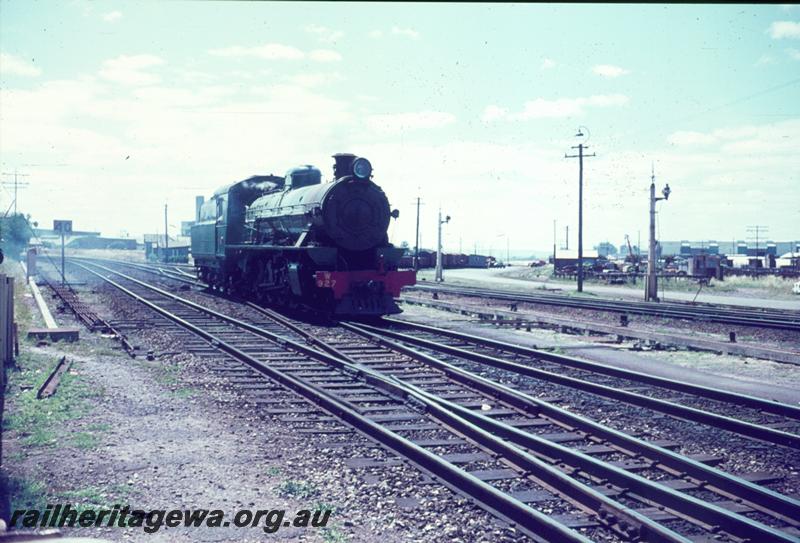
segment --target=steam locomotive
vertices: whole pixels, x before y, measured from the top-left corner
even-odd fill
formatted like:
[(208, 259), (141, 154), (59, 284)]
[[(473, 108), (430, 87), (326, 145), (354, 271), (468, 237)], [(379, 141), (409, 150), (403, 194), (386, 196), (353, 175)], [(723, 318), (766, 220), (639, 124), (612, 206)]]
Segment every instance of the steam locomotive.
[(397, 270), (403, 250), (389, 244), (387, 232), (391, 219), (400, 216), (397, 210), (391, 211), (388, 200), (382, 189), (372, 181), (372, 166), (367, 159), (346, 153), (334, 154), (334, 180), (323, 184), (320, 170), (309, 165), (290, 169), (284, 177), (271, 175), (255, 176), (220, 188), (199, 208), (197, 221), (191, 230), (191, 249), (199, 279), (225, 293), (247, 297), (268, 305), (309, 308), (340, 317), (371, 316), (399, 313), (395, 300), (403, 286), (415, 284), (415, 272)]

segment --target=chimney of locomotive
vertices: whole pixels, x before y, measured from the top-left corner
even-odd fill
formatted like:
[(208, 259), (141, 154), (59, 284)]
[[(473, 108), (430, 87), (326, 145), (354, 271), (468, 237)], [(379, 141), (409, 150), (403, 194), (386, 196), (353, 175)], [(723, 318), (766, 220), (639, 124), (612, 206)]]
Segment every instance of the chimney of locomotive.
[(353, 165), (356, 158), (356, 155), (348, 153), (337, 153), (332, 156), (335, 160), (334, 169), (334, 179), (338, 179), (345, 176), (353, 175)]
[(204, 202), (204, 196), (200, 195), (196, 197), (195, 201), (196, 205), (196, 215), (195, 219), (198, 223), (201, 219), (201, 207), (203, 206)]

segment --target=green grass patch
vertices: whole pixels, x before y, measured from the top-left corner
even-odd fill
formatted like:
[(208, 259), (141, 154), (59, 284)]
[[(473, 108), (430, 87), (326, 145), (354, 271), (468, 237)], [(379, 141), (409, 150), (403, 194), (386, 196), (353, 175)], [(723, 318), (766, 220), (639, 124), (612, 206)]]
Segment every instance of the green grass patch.
[(48, 501), (47, 488), (44, 482), (36, 479), (23, 478), (19, 477), (11, 477), (6, 481), (7, 490), (10, 500), (10, 510), (13, 511), (19, 509), (32, 509), (45, 510)]
[(272, 476), (277, 476), (281, 474), (282, 472), (281, 468), (276, 466), (270, 466), (266, 471), (267, 475)]
[(162, 362), (155, 365), (150, 365), (149, 367), (157, 370), (161, 375), (159, 379), (159, 382), (167, 386), (171, 385), (175, 385), (179, 383), (179, 374), (181, 369), (179, 366)]
[(339, 527), (335, 526), (327, 527), (321, 530), (321, 535), (323, 539), (326, 543), (346, 543), (348, 540), (347, 536)]
[(303, 499), (314, 496), (319, 493), (318, 489), (314, 486), (308, 483), (291, 480), (287, 480), (280, 484), (277, 488), (278, 493), (282, 496)]
[(131, 492), (129, 487), (122, 485), (114, 485), (109, 488), (93, 486), (88, 486), (83, 488), (72, 490), (64, 490), (56, 492), (51, 496), (51, 501), (67, 502), (80, 511), (84, 509), (92, 508), (97, 509), (103, 508), (110, 509), (115, 505), (127, 500)]
[(195, 389), (189, 388), (179, 388), (172, 391), (172, 395), (179, 398), (186, 398), (193, 397), (196, 393)]
[(7, 403), (3, 425), (6, 430), (16, 431), (22, 439), (23, 446), (49, 446), (57, 443), (57, 436), (64, 422), (79, 419), (87, 415), (90, 410), (84, 399), (99, 394), (100, 391), (90, 389), (80, 376), (68, 372), (63, 375), (56, 393), (51, 397), (40, 400), (35, 397), (37, 392), (59, 360), (54, 357), (32, 352), (24, 352), (18, 359), (19, 371), (12, 371), (7, 374), (9, 378)]
[(81, 449), (93, 449), (99, 444), (100, 440), (95, 434), (87, 432), (77, 432), (71, 436), (69, 441), (72, 446)]
[(333, 504), (321, 501), (316, 501), (311, 509), (313, 510), (320, 511), (330, 510), (332, 515), (340, 511), (339, 507)]

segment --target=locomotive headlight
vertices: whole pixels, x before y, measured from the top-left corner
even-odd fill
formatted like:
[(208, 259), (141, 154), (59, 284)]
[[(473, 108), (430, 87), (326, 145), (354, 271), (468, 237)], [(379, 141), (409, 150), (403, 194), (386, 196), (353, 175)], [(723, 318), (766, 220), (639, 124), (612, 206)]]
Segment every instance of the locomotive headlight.
[(353, 172), (356, 177), (363, 180), (369, 178), (372, 172), (372, 167), (370, 162), (366, 158), (360, 157), (353, 162)]

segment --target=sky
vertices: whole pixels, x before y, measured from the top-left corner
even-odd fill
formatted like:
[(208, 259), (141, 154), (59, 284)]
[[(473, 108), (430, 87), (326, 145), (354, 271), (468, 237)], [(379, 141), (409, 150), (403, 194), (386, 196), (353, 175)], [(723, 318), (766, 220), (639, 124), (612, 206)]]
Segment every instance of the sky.
[[(659, 191), (668, 182), (673, 193), (658, 205), (658, 236), (664, 240), (747, 240), (747, 226), (764, 225), (771, 240), (800, 239), (800, 7), (788, 5), (678, 5), (241, 2), (112, 2), (0, 0), (0, 167), (6, 184), (17, 170), (28, 185), (19, 192), (18, 208), (47, 228), (54, 219), (73, 219), (75, 229), (100, 231), (109, 236), (163, 232), (163, 205), (169, 204), (171, 234), (194, 215), (194, 195), (210, 195), (217, 187), (258, 174), (282, 174), (294, 165), (315, 164), (330, 178), (334, 153), (349, 151), (372, 161), (375, 178), (401, 216), (389, 226), (391, 242), (414, 244), (416, 198), (421, 197), (421, 246), (435, 247), (438, 208), (452, 219), (444, 227), (444, 250), (489, 253), (550, 251), (556, 221), (559, 246), (569, 225), (571, 249), (577, 246), (578, 164), (573, 146), (588, 145), (584, 168), (584, 247), (646, 238), (651, 168)], [(13, 187), (0, 190), (0, 213), (12, 205)]]

